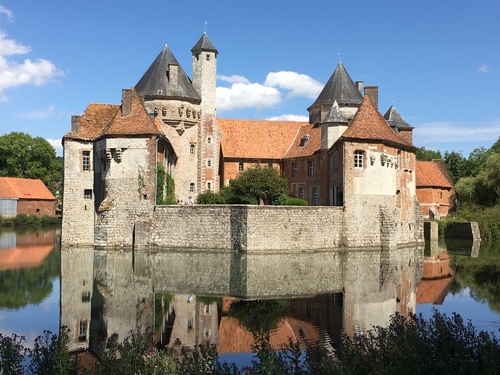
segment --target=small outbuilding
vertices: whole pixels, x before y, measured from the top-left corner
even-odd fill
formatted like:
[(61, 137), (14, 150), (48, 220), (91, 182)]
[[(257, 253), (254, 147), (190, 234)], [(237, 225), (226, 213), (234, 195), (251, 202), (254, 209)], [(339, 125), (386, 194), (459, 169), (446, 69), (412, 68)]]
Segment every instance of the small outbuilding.
[(55, 216), (56, 200), (54, 196), (40, 179), (33, 179), (6, 177), (0, 177), (0, 215), (6, 217), (12, 217), (21, 213), (31, 215), (44, 216), (42, 215)]
[(435, 159), (431, 161), (417, 161), (416, 166), (416, 193), (424, 218), (445, 219), (454, 206), (453, 202), (454, 196), (454, 185), (445, 167), (443, 160), (439, 159)]

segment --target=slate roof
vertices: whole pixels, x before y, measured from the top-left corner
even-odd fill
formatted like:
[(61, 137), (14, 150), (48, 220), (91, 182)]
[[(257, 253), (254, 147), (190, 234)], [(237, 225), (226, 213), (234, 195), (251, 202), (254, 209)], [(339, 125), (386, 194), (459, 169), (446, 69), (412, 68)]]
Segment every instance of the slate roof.
[(0, 177), (0, 199), (17, 199), (46, 200), (55, 201), (55, 197), (53, 195), (40, 179), (12, 178), (14, 177)]
[(104, 131), (103, 135), (111, 136), (130, 135), (152, 135), (161, 133), (158, 129), (158, 127), (147, 112), (140, 99), (134, 89), (132, 87), (131, 104), (131, 114), (123, 117), (119, 111)]
[(214, 46), (210, 40), (206, 33), (204, 33), (199, 40), (191, 50), (193, 54), (198, 56), (202, 51), (205, 51), (214, 52), (216, 56), (218, 53), (217, 49)]
[(348, 121), (342, 113), (338, 104), (337, 101), (334, 101), (329, 113), (322, 122), (323, 123), (348, 123)]
[(389, 125), (394, 128), (401, 129), (406, 129), (410, 130), (414, 128), (404, 120), (394, 106), (392, 105), (385, 114), (384, 117)]
[(316, 100), (308, 109), (308, 110), (314, 107), (333, 105), (334, 101), (337, 101), (340, 106), (350, 105), (351, 106), (357, 106), (362, 102), (363, 97), (340, 61), (334, 72)]
[(413, 145), (408, 142), (394, 133), (381, 114), (376, 110), (368, 96), (365, 96), (351, 123), (340, 139), (351, 139), (371, 141), (376, 141), (384, 143), (390, 143), (399, 145), (407, 148), (416, 149)]
[(309, 124), (306, 122), (254, 120), (217, 119), (217, 123), (222, 131), (222, 138), (221, 145), (224, 158), (276, 159), (282, 159), (300, 133), (302, 127)]
[[(190, 79), (184, 71), (166, 44), (165, 46), (145, 73), (135, 86), (137, 93), (149, 99), (157, 98), (162, 99), (166, 98), (184, 100), (198, 104), (201, 100), (194, 88)], [(178, 85), (170, 84), (168, 77), (170, 65), (178, 65)]]
[(436, 162), (432, 161), (417, 161), (415, 174), (416, 174), (416, 188), (431, 187), (436, 187), (450, 189), (453, 187), (443, 174), (439, 168)]
[(77, 133), (70, 131), (63, 138), (72, 138), (86, 140), (92, 140), (98, 137), (109, 124), (120, 110), (120, 105), (102, 104), (91, 103), (86, 109), (80, 118), (80, 125)]

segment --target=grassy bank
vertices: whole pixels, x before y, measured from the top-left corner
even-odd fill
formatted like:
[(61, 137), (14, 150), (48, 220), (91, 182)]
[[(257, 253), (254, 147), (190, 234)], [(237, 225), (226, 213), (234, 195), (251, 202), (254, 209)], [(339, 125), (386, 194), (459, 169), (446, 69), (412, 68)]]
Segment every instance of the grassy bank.
[(51, 216), (45, 215), (41, 216), (21, 214), (18, 214), (14, 217), (6, 217), (0, 216), (0, 228), (26, 229), (33, 228), (37, 228), (49, 226), (57, 225), (61, 224), (61, 218), (56, 216)]

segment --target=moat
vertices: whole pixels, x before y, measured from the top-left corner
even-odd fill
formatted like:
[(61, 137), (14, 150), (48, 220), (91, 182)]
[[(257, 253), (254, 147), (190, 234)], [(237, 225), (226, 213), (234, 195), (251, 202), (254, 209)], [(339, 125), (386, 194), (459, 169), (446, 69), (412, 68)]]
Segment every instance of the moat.
[(274, 321), (271, 339), (274, 344), (287, 341), (289, 336), (297, 339), (314, 338), (326, 345), (335, 345), (342, 332), (350, 334), (368, 329), (374, 325), (386, 325), (391, 314), (414, 312), (430, 317), (433, 307), (448, 314), (456, 312), (473, 322), (478, 329), (500, 333), (500, 291), (495, 286), (498, 281), (484, 278), (484, 273), (471, 274), (464, 266), (455, 273), (451, 266), (451, 261), (476, 263), (476, 269), (482, 264), (500, 264), (500, 256), (492, 250), (473, 248), (471, 243), (441, 243), (437, 249), (406, 248), (388, 251), (351, 250), (337, 253), (316, 251), (296, 253), (240, 253), (183, 251), (103, 252), (88, 248), (61, 249), (58, 230), (34, 233), (3, 232), (0, 236), (0, 332), (4, 334), (16, 333), (26, 336), (29, 343), (45, 329), (57, 332), (59, 325), (69, 326), (72, 334), (71, 348), (75, 350), (95, 347), (108, 336), (123, 339), (134, 327), (154, 327), (156, 340), (163, 345), (191, 347), (202, 342), (217, 343), (221, 355), (249, 353), (252, 340), (248, 325)]

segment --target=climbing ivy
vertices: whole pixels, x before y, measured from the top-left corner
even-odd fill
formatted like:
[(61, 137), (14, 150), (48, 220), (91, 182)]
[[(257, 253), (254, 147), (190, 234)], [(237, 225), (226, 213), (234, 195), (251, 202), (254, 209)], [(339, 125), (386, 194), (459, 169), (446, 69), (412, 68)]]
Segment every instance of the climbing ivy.
[(162, 163), (157, 163), (157, 176), (156, 199), (156, 205), (172, 204), (176, 204), (175, 193), (175, 184), (173, 179), (171, 175), (166, 172)]

